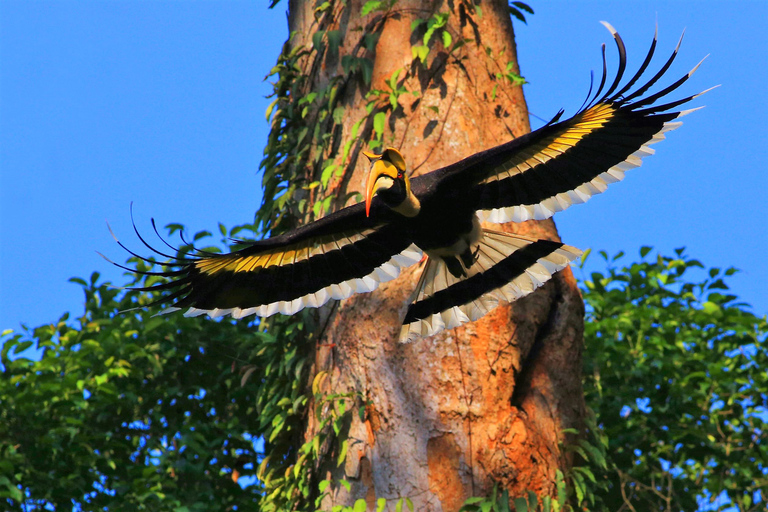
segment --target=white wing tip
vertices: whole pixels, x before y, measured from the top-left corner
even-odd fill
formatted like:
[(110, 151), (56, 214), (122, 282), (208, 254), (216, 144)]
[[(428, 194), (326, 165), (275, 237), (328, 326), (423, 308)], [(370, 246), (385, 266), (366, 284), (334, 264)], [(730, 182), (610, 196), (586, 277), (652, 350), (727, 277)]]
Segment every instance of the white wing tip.
[[(679, 112), (676, 118), (680, 118), (690, 114), (691, 113), (699, 110), (704, 108), (704, 106), (698, 106), (700, 107), (690, 108), (692, 109), (683, 110)], [(670, 123), (666, 123), (664, 124), (668, 124)], [(682, 124), (681, 121), (680, 124)], [(674, 124), (676, 123), (671, 123)]]
[(608, 29), (611, 34), (615, 37), (616, 36), (618, 32), (609, 22), (600, 20), (602, 21), (599, 22)]
[(707, 54), (704, 58), (702, 58), (700, 62), (689, 72), (687, 76), (689, 77), (692, 76), (701, 65), (710, 55), (711, 54)]
[(163, 316), (169, 314), (179, 311), (180, 311), (181, 308), (170, 306), (151, 316), (154, 317)]

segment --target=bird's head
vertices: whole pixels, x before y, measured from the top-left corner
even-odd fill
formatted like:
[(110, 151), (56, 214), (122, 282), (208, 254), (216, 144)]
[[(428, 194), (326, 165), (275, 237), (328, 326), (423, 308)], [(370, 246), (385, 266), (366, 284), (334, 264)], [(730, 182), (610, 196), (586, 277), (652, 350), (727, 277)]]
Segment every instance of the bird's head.
[[(413, 199), (411, 191), (409, 178), (406, 174), (406, 166), (404, 158), (399, 151), (393, 148), (386, 148), (381, 155), (363, 151), (364, 155), (371, 161), (371, 168), (368, 178), (366, 190), (366, 215), (369, 216), (371, 203), (374, 196), (378, 194), (387, 206), (397, 211), (401, 210)], [(399, 212), (408, 215), (404, 210)]]

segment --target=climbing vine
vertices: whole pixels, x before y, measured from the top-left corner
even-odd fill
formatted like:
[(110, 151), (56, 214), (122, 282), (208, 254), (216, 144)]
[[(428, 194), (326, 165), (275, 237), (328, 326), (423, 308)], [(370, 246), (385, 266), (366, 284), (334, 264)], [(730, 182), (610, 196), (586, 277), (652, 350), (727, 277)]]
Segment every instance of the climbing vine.
[[(425, 70), (437, 50), (460, 62), (462, 46), (472, 42), (451, 26), (451, 12), (440, 12), (413, 22), (411, 29), (414, 39), (411, 64), (394, 71), (379, 89), (371, 88), (376, 47), (386, 20), (398, 14), (396, 0), (369, 0), (363, 4), (360, 15), (364, 17), (364, 30), (341, 32), (342, 21), (349, 6), (342, 0), (317, 2), (309, 33), (291, 35), (267, 78), (273, 81), (272, 101), (265, 113), (271, 129), (260, 167), (263, 172), (263, 201), (255, 216), (254, 229), (263, 236), (283, 233), (361, 198), (356, 190), (346, 190), (361, 149), (377, 150), (396, 144), (386, 126), (394, 113), (402, 114), (402, 99), (408, 94), (418, 99), (422, 91), (409, 89), (405, 84), (421, 70)], [(281, 342), (265, 343), (257, 352), (261, 383), (257, 399), (260, 429), (265, 437), (265, 453), (257, 474), (264, 487), (262, 510), (297, 510), (319, 505), (333, 486), (346, 483), (319, 479), (316, 473), (321, 461), (333, 453), (340, 465), (346, 457), (346, 430), (352, 413), (366, 414), (361, 396), (320, 393), (321, 372), (310, 387), (307, 381), (314, 343), (323, 329), (313, 311), (289, 317), (278, 316), (261, 322), (259, 328)], [(518, 86), (524, 81), (512, 71), (512, 64), (499, 69), (498, 56), (488, 53), (489, 76)], [(470, 0), (460, 0), (452, 9), (482, 17), (481, 5)], [(315, 416), (317, 434), (307, 440), (299, 430), (310, 414)], [(364, 109), (357, 119), (352, 118), (345, 100), (357, 94)], [(394, 501), (397, 512), (414, 506), (406, 497)], [(510, 3), (510, 13), (532, 10)], [(243, 369), (245, 379), (251, 376), (256, 365)], [(349, 510), (365, 510), (365, 502), (358, 502)], [(379, 499), (376, 508), (382, 510), (388, 501)], [(423, 107), (439, 115), (439, 108)]]
[(573, 429), (564, 429), (561, 434), (575, 436), (573, 440), (565, 446), (561, 445), (562, 452), (574, 458), (574, 463), (565, 474), (558, 469), (555, 475), (555, 497), (547, 496), (538, 496), (532, 491), (528, 491), (526, 495), (511, 500), (507, 489), (500, 491), (496, 484), (488, 496), (478, 496), (467, 498), (459, 512), (574, 512), (578, 510), (591, 510), (600, 500), (599, 495), (607, 486), (604, 476), (608, 469), (606, 460), (608, 442), (606, 437), (597, 425), (594, 413), (590, 410), (587, 415), (585, 428), (583, 432)]

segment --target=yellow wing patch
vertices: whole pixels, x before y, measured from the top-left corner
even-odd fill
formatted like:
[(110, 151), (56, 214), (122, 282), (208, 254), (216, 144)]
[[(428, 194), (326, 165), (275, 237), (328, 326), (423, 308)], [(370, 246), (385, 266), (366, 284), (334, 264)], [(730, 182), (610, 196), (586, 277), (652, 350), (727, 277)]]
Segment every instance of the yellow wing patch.
[(375, 229), (371, 229), (361, 232), (342, 233), (303, 241), (287, 245), (271, 251), (250, 255), (243, 255), (236, 252), (231, 254), (200, 259), (193, 264), (202, 273), (210, 275), (225, 271), (237, 273), (244, 272), (258, 272), (263, 269), (275, 266), (288, 266), (334, 250), (338, 250), (347, 245), (352, 244), (364, 238)]
[(526, 171), (538, 165), (558, 157), (566, 151), (571, 148), (588, 135), (603, 127), (613, 116), (616, 110), (614, 106), (606, 104), (598, 104), (579, 115), (576, 122), (561, 134), (543, 139), (540, 143), (533, 145), (529, 149), (519, 151), (516, 156), (499, 168), (493, 169), (490, 175), (481, 183), (486, 183), (507, 178)]

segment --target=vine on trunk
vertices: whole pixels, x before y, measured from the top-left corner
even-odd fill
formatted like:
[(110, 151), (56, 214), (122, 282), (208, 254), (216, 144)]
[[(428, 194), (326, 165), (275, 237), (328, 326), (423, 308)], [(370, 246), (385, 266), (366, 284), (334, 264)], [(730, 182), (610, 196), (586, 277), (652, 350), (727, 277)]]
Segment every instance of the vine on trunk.
[[(437, 13), (426, 19), (417, 19), (410, 28), (420, 44), (413, 45), (411, 67), (398, 69), (385, 80), (385, 88), (370, 90), (376, 47), (386, 20), (399, 14), (396, 0), (370, 0), (362, 6), (361, 15), (371, 18), (360, 33), (343, 32), (342, 19), (348, 7), (346, 1), (330, 0), (316, 5), (310, 33), (303, 36), (311, 44), (297, 44), (296, 33), (289, 38), (268, 77), (274, 79), (273, 100), (265, 113), (272, 127), (260, 166), (263, 171), (264, 198), (255, 216), (253, 231), (262, 236), (280, 234), (344, 206), (359, 193), (345, 190), (361, 149), (380, 149), (386, 144), (395, 145), (393, 138), (385, 139), (393, 113), (402, 114), (401, 102), (406, 94), (418, 99), (421, 91), (407, 89), (406, 82), (428, 67), (438, 49), (460, 64), (462, 47), (473, 40), (463, 38), (450, 22), (452, 14), (483, 16), (481, 7), (471, 0), (462, 0), (452, 7), (454, 12)], [(257, 474), (264, 487), (262, 510), (297, 510), (319, 505), (332, 482), (315, 478), (321, 459), (334, 452), (340, 465), (344, 458), (350, 401), (364, 414), (360, 397), (319, 394), (317, 377), (311, 391), (307, 382), (309, 361), (319, 329), (316, 315), (306, 311), (291, 317), (278, 316), (260, 322), (260, 328), (281, 342), (265, 345), (258, 353), (261, 383), (256, 405), (265, 437), (265, 453)], [(502, 70), (492, 55), (488, 53), (489, 76), (518, 86), (525, 81), (511, 70), (511, 64)], [(342, 98), (349, 97), (350, 88), (359, 88), (366, 114), (350, 122)], [(296, 428), (313, 412), (321, 427), (312, 439), (303, 439)], [(395, 508), (414, 507), (408, 498), (399, 498)], [(510, 6), (510, 15), (531, 8)], [(252, 367), (244, 367), (245, 379), (253, 373)], [(340, 56), (341, 45), (353, 50)], [(314, 400), (315, 412), (307, 411), (307, 405)], [(380, 510), (387, 502), (381, 499), (377, 502)], [(345, 37), (357, 37), (352, 45)], [(439, 114), (437, 106), (428, 109)]]

